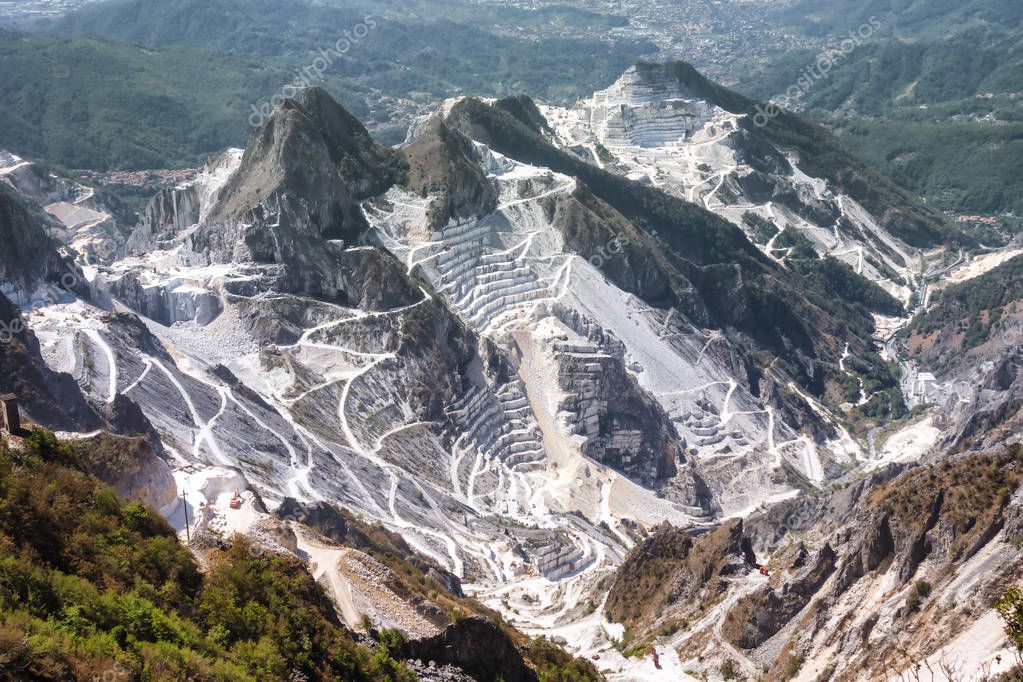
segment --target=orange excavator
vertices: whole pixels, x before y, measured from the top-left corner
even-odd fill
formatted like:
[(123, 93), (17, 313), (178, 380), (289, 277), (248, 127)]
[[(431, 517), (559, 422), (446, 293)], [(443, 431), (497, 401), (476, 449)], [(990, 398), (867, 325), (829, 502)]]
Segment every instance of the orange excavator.
[(239, 509), (242, 504), (242, 499), (239, 492), (235, 490), (235, 492), (229, 503), (229, 507), (232, 509)]

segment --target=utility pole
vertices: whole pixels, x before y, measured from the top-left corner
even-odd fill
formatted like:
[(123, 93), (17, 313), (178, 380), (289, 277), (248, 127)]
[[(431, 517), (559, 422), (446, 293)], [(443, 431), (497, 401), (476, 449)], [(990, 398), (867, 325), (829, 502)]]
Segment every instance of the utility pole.
[(185, 524), (186, 538), (186, 544), (190, 544), (190, 532), (188, 519), (187, 506), (187, 501), (185, 497), (185, 492), (183, 491), (181, 495), (183, 506)]

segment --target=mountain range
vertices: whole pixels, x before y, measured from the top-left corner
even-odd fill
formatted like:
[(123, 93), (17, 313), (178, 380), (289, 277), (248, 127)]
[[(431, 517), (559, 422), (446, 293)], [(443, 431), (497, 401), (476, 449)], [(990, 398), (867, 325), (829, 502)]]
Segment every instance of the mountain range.
[[(37, 430), (4, 446), (1, 475), (14, 487), (18, 468), (71, 489), (61, 503), (87, 514), (55, 525), (44, 542), (18, 526), (52, 524), (34, 501), (1, 525), (4, 557), (24, 556), (17, 573), (55, 586), (46, 600), (5, 581), (0, 593), (21, 615), (4, 623), (1, 642), (48, 640), (46, 670), (23, 644), (8, 657), (37, 679), (89, 678), (117, 662), (129, 675), (231, 679), (467, 679), (876, 679), (954, 664), (964, 674), (1008, 672), (1014, 661), (994, 605), (1018, 578), (1022, 499), (1018, 437), (1018, 249), (993, 249), (863, 163), (822, 127), (711, 82), (686, 63), (640, 63), (574, 105), (525, 97), (454, 97), (412, 123), (405, 143), (389, 148), (321, 87), (284, 99), (247, 142), (210, 158), (194, 180), (158, 192), (135, 221), (119, 202), (15, 154), (5, 154), (0, 172), (0, 236), (15, 247), (0, 254), (3, 317), (14, 332), (0, 350), (6, 383)], [(149, 625), (121, 624), (101, 608), (130, 583), (134, 591), (109, 609), (135, 613), (143, 598)], [(132, 548), (145, 568), (133, 577), (109, 555), (115, 541)]]

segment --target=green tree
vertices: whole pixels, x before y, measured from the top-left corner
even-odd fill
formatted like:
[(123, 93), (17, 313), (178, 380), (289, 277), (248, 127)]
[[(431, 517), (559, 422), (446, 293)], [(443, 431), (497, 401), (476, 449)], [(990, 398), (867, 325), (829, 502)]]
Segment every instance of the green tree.
[(1005, 629), (1008, 636), (1019, 650), (1023, 653), (1023, 590), (1017, 587), (1011, 587), (1006, 592), (995, 604), (995, 608), (1005, 622)]

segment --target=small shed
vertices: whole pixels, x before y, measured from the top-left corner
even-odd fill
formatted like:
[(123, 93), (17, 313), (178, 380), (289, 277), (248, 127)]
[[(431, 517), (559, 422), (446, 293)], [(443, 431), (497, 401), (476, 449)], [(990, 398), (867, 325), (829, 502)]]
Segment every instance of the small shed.
[(13, 394), (0, 395), (0, 409), (3, 415), (3, 425), (7, 432), (11, 434), (18, 434), (21, 430), (21, 425), (16, 396)]

